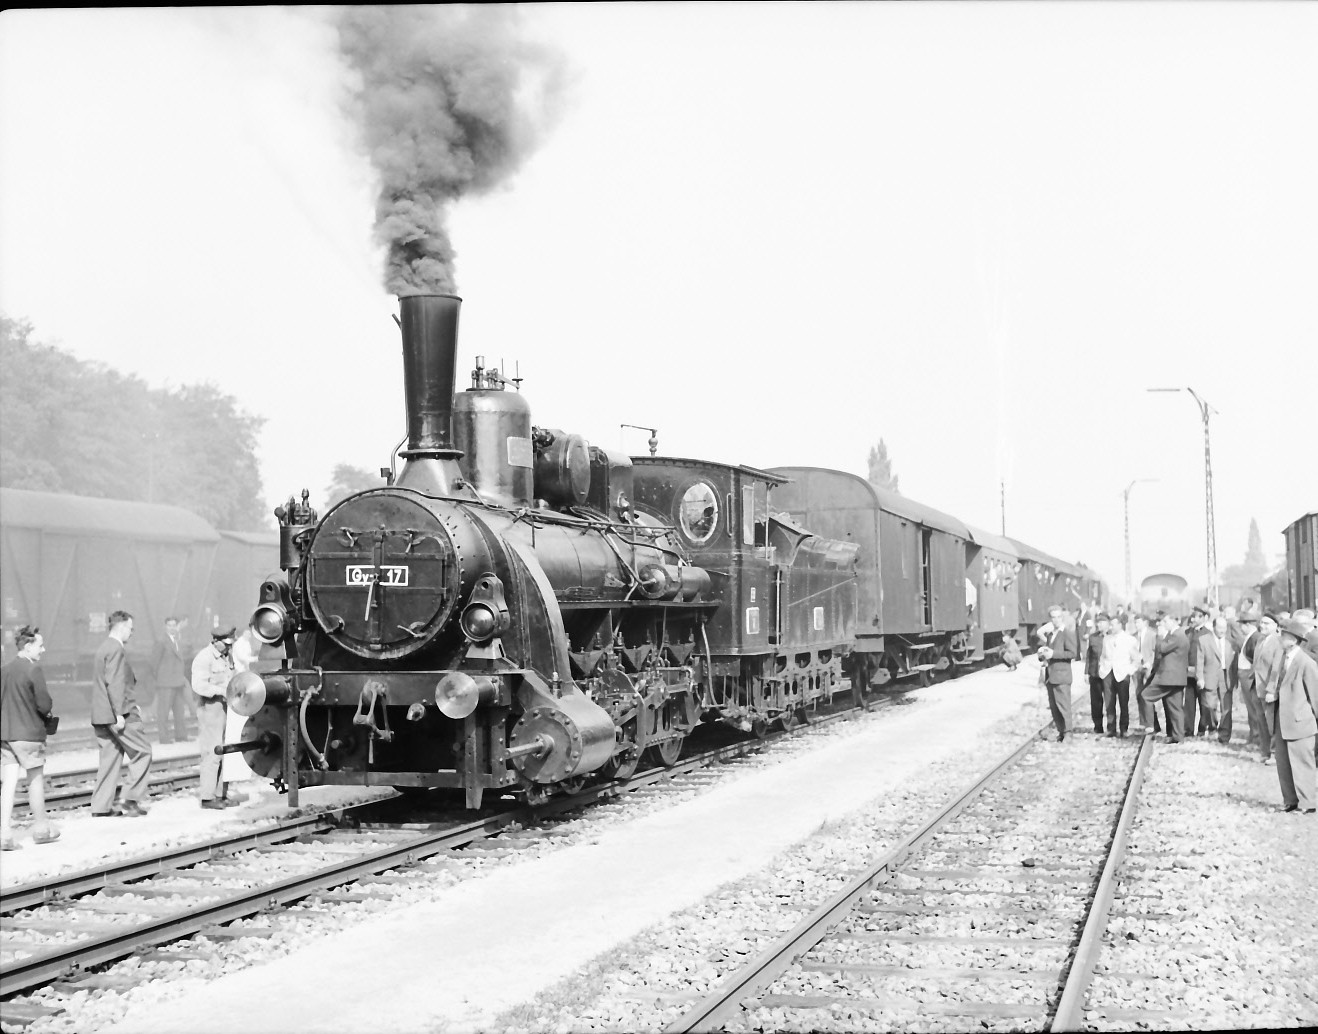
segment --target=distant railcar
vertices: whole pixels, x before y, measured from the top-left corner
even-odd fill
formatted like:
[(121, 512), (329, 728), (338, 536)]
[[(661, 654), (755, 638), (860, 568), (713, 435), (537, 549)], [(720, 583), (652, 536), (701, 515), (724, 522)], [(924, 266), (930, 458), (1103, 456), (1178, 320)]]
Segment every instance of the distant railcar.
[(818, 467), (774, 467), (771, 471), (791, 481), (774, 489), (773, 504), (785, 507), (794, 520), (829, 538), (852, 542), (858, 546), (859, 600), (853, 678), (876, 686), (907, 675), (926, 679), (929, 672), (972, 661), (975, 653), (969, 630), (966, 556), (972, 533), (962, 521), (909, 498), (876, 487), (857, 475)]
[(193, 512), (174, 506), (4, 488), (0, 490), (0, 539), (3, 543), (0, 565), (0, 598), (6, 630), (25, 623), (39, 625), (47, 648), (44, 663), (51, 676), (89, 677), (92, 655), (107, 633), (107, 614), (120, 608), (135, 615), (135, 633), (129, 645), (129, 656), (140, 662), (150, 654), (167, 616), (187, 616), (197, 628), (210, 627), (211, 588), (220, 534)]
[(1299, 518), (1284, 530), (1286, 546), (1286, 566), (1288, 589), (1288, 609), (1292, 611), (1301, 608), (1315, 609), (1318, 592), (1318, 512), (1311, 512)]
[(1147, 577), (1140, 583), (1139, 596), (1140, 611), (1145, 615), (1151, 617), (1159, 611), (1163, 611), (1179, 619), (1187, 618), (1191, 606), (1187, 579), (1172, 573), (1158, 573)]
[(972, 537), (967, 543), (966, 577), (968, 584), (968, 596), (973, 587), (973, 598), (967, 603), (971, 618), (970, 633), (977, 655), (990, 656), (1001, 650), (1003, 633), (1019, 631), (1021, 620), (1019, 599), (1021, 563), (1019, 550), (1009, 539), (971, 526), (969, 530)]

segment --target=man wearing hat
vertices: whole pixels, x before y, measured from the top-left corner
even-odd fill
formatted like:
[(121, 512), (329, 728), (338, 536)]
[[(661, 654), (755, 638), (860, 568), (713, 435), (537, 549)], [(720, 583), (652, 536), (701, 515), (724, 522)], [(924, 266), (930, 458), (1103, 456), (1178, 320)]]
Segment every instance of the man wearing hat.
[(191, 671), (192, 688), (197, 697), (199, 767), (201, 808), (218, 810), (227, 807), (226, 786), (221, 777), (221, 758), (215, 754), (215, 748), (223, 745), (227, 713), (226, 694), (227, 686), (235, 671), (231, 650), (236, 638), (236, 628), (231, 626), (213, 629), (211, 644), (199, 652), (193, 661)]
[(1273, 612), (1267, 612), (1261, 619), (1259, 625), (1260, 639), (1253, 656), (1254, 686), (1265, 719), (1265, 728), (1260, 730), (1262, 742), (1260, 746), (1262, 763), (1271, 765), (1275, 736), (1275, 709), (1267, 702), (1270, 694), (1275, 701), (1277, 678), (1284, 649), (1279, 632), (1279, 616)]
[(1315, 785), (1315, 738), (1318, 734), (1318, 664), (1300, 647), (1307, 639), (1309, 628), (1302, 620), (1290, 620), (1282, 626), (1280, 636), (1283, 652), (1278, 671), (1275, 694), (1270, 692), (1265, 701), (1275, 710), (1277, 772), (1285, 811), (1312, 814), (1318, 809), (1318, 789)]
[(1163, 702), (1168, 742), (1181, 742), (1184, 736), (1183, 705), (1187, 674), (1188, 640), (1175, 617), (1164, 612), (1158, 612), (1158, 639), (1155, 646), (1154, 660), (1147, 683), (1141, 694), (1141, 705), (1144, 712), (1145, 736), (1153, 733), (1155, 709), (1159, 700)]
[(1192, 611), (1190, 626), (1186, 631), (1189, 644), (1187, 678), (1183, 707), (1185, 736), (1189, 738), (1207, 731), (1208, 715), (1199, 715), (1198, 729), (1196, 729), (1196, 710), (1199, 699), (1200, 666), (1199, 649), (1199, 640), (1207, 628), (1210, 616), (1207, 607), (1197, 604)]
[[(1242, 610), (1239, 620), (1241, 638), (1233, 662), (1234, 680), (1247, 713), (1249, 732), (1246, 745), (1258, 745), (1266, 729), (1266, 722), (1262, 714), (1260, 701), (1255, 691), (1253, 663), (1254, 655), (1261, 637), (1258, 630), (1258, 614), (1250, 610)], [(1228, 742), (1230, 733), (1229, 727), (1225, 739), (1219, 732), (1219, 741)]]
[(1105, 704), (1104, 681), (1101, 661), (1107, 634), (1111, 626), (1110, 615), (1100, 612), (1094, 620), (1095, 630), (1087, 638), (1085, 648), (1085, 673), (1089, 683), (1091, 715), (1095, 733), (1100, 735), (1104, 734), (1104, 716)]

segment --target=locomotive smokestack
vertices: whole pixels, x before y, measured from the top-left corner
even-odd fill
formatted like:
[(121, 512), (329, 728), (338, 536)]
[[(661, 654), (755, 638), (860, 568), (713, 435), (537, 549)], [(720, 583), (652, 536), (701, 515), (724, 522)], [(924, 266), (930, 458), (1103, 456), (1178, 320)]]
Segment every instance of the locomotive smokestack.
[(404, 367), (404, 380), (408, 435), (408, 444), (401, 454), (407, 460), (397, 484), (431, 494), (448, 495), (471, 493), (460, 491), (462, 484), (456, 460), (463, 454), (454, 448), (451, 427), (452, 401), (455, 379), (457, 328), (461, 298), (440, 294), (418, 294), (399, 297)]
[(451, 295), (407, 295), (399, 298), (404, 364), (404, 375), (408, 430), (408, 448), (401, 453), (406, 457), (448, 454), (457, 455), (452, 448), (451, 415), (455, 376), (457, 327), (461, 299)]

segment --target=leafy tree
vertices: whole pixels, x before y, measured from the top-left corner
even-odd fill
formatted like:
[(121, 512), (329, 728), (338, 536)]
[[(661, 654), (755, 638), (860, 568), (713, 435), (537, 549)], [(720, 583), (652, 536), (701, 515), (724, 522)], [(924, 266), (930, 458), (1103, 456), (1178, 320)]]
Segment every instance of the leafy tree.
[(339, 463), (333, 469), (331, 482), (326, 489), (327, 509), (335, 505), (351, 494), (368, 489), (381, 487), (383, 482), (378, 473), (344, 463)]
[(30, 322), (0, 318), (0, 486), (170, 504), (190, 509), (218, 528), (252, 531), (267, 526), (255, 445), (263, 420), (241, 411), (235, 400), (210, 384), (186, 385), (177, 389), (152, 389), (140, 378), (120, 373), (100, 363), (82, 361), (60, 349), (35, 341)]
[(892, 464), (884, 440), (880, 439), (879, 443), (870, 449), (868, 459), (868, 474), (867, 479), (873, 486), (899, 493), (899, 478), (892, 473)]

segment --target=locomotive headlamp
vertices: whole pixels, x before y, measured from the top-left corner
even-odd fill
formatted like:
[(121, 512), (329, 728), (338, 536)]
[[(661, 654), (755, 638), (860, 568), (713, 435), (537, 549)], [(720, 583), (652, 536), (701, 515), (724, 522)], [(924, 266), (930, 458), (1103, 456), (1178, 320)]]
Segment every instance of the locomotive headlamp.
[(496, 576), (487, 574), (476, 583), (468, 603), (462, 612), (460, 622), (463, 633), (474, 643), (483, 644), (506, 631), (510, 625), (510, 615), (504, 598), (502, 582)]
[(476, 642), (485, 642), (494, 636), (498, 627), (498, 619), (492, 608), (486, 603), (472, 603), (463, 611), (461, 622), (464, 633), (472, 640)]
[(291, 592), (286, 578), (281, 575), (267, 579), (261, 586), (258, 605), (249, 622), (257, 637), (266, 644), (273, 645), (282, 641), (293, 631), (295, 624), (293, 617)]
[(290, 625), (288, 613), (281, 603), (266, 603), (258, 607), (251, 619), (251, 625), (257, 638), (263, 642), (272, 645), (280, 642), (289, 630)]

